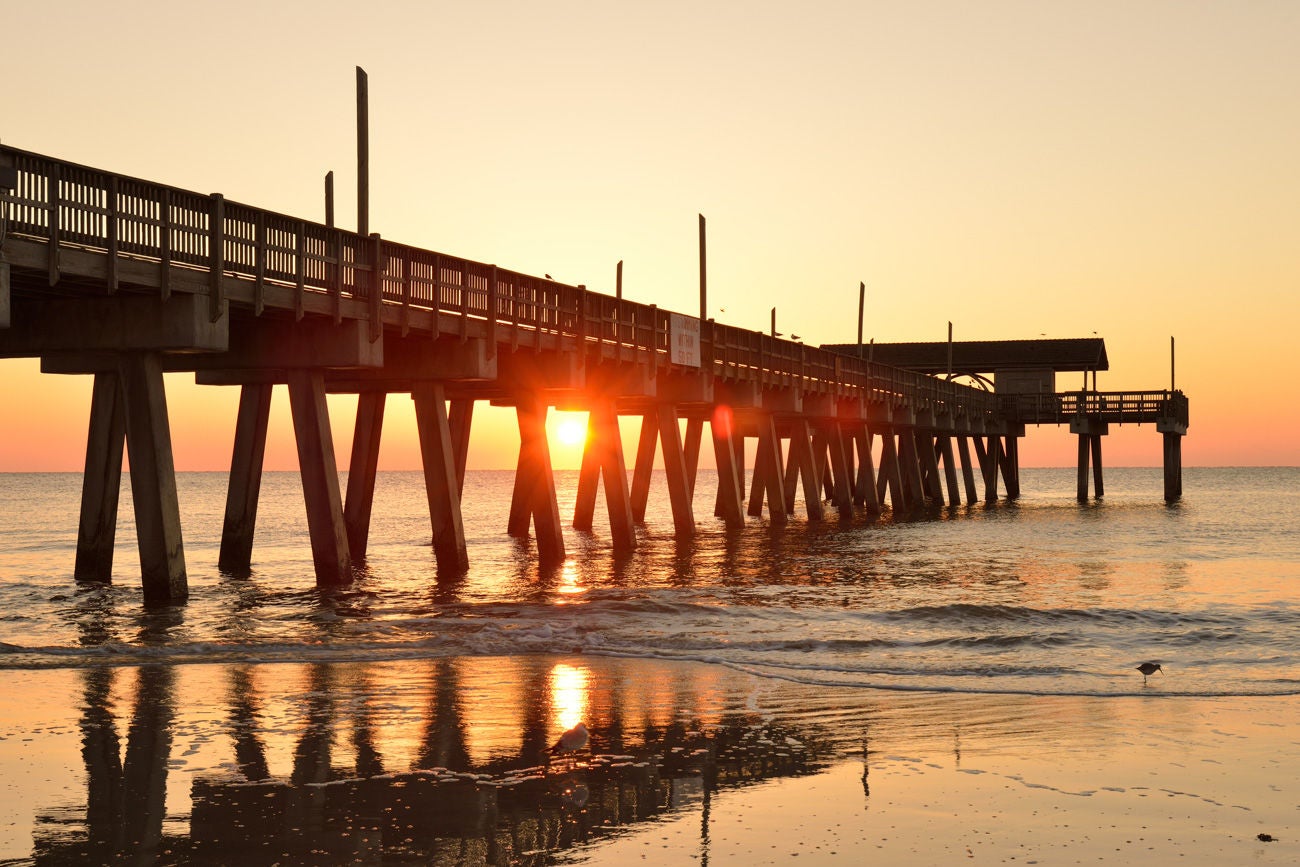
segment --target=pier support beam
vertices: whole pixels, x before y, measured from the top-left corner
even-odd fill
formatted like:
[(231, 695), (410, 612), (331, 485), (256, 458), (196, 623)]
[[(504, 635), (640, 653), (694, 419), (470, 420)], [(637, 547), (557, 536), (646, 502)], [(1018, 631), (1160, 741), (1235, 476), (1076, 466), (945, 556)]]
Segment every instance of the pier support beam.
[(722, 518), (728, 528), (735, 529), (743, 527), (745, 520), (739, 468), (733, 438), (734, 415), (728, 406), (716, 406), (713, 411), (710, 423), (710, 429), (718, 475), (718, 494), (716, 500), (715, 514)]
[(979, 501), (974, 474), (974, 465), (970, 451), (970, 438), (966, 436), (957, 436), (957, 443), (961, 466), (962, 478), (966, 496), (966, 505), (972, 505)]
[(886, 428), (881, 434), (882, 448), (880, 472), (877, 484), (878, 498), (883, 502), (885, 493), (888, 493), (892, 511), (896, 514), (908, 511), (908, 505), (904, 491), (901, 468), (893, 430)]
[(352, 576), (351, 560), (343, 514), (336, 461), (325, 395), (323, 375), (320, 370), (296, 369), (288, 372), (287, 379), (314, 562), (318, 586), (335, 586), (350, 583)]
[(359, 393), (344, 509), (344, 517), (351, 556), (354, 562), (364, 561), (367, 553), (368, 542), (386, 397), (383, 391)]
[(824, 519), (824, 509), (820, 494), (821, 488), (820, 480), (816, 472), (816, 463), (813, 456), (812, 435), (810, 424), (806, 418), (800, 417), (791, 423), (790, 444), (788, 459), (789, 468), (785, 493), (787, 512), (793, 512), (797, 484), (802, 481), (806, 515), (811, 519), (820, 520)]
[(1163, 456), (1164, 498), (1166, 503), (1174, 503), (1182, 497), (1182, 469), (1181, 450), (1182, 434), (1172, 431), (1162, 432), (1164, 449)]
[(630, 495), (617, 415), (612, 402), (606, 400), (593, 405), (589, 412), (588, 438), (584, 448), (575, 507), (574, 528), (588, 532), (593, 529), (596, 494), (602, 478), (614, 550), (628, 551), (635, 550), (636, 542)]
[(634, 520), (640, 523), (644, 523), (652, 477), (654, 459), (659, 437), (659, 419), (653, 411), (643, 415), (634, 468), (631, 492), (631, 502)]
[(938, 438), (937, 445), (942, 460), (948, 496), (948, 506), (955, 507), (961, 504), (957, 470), (954, 458), (952, 439), (951, 435), (942, 435)]
[(273, 387), (269, 382), (241, 386), (222, 535), (218, 563), (218, 569), (235, 574), (247, 574), (251, 568), (251, 558)]
[(440, 575), (454, 576), (463, 573), (469, 566), (461, 512), (455, 457), (456, 450), (451, 433), (447, 409), (445, 387), (441, 382), (424, 381), (413, 384), (412, 395), (416, 415), (432, 534), (432, 543)]
[(95, 373), (88, 434), (74, 575), (77, 582), (111, 582), (125, 433), (124, 401), (118, 372)]
[(512, 535), (526, 535), (530, 515), (536, 534), (539, 560), (543, 566), (557, 565), (565, 560), (565, 547), (559, 516), (557, 498), (545, 426), (548, 405), (538, 396), (530, 393), (519, 396), (516, 406), (521, 442), (514, 498), (512, 502), (510, 531)]
[(658, 409), (659, 431), (676, 533), (679, 539), (693, 538), (695, 531), (693, 507), (681, 432), (678, 422), (677, 408), (672, 404), (660, 403)]
[(157, 352), (124, 353), (121, 374), (125, 406), (127, 447), (145, 601), (155, 603), (172, 603), (185, 601), (188, 591), (172, 448), (160, 357)]
[(454, 450), (458, 497), (463, 495), (469, 445), (475, 400), (471, 399), (454, 399), (450, 401), (449, 424)]
[(1070, 432), (1078, 435), (1078, 459), (1077, 498), (1079, 502), (1086, 502), (1088, 498), (1088, 481), (1090, 457), (1091, 459), (1096, 498), (1104, 497), (1101, 438), (1108, 433), (1108, 424), (1089, 417), (1078, 417), (1070, 421)]
[(770, 521), (774, 527), (787, 524), (786, 499), (784, 488), (784, 471), (780, 439), (777, 434), (773, 417), (767, 412), (758, 417), (757, 423), (759, 435), (749, 509), (749, 515), (761, 515), (763, 502), (766, 498)]
[(857, 471), (855, 489), (855, 501), (860, 502), (870, 515), (878, 515), (881, 509), (877, 491), (876, 475), (872, 450), (872, 436), (864, 423), (854, 424), (853, 439), (857, 453)]

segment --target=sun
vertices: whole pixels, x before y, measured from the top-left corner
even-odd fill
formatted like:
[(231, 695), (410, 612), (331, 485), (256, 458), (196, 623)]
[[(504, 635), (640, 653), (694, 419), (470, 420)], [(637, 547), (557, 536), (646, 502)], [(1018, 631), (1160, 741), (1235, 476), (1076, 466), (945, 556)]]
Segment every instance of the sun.
[(577, 418), (568, 418), (559, 422), (556, 429), (556, 438), (562, 444), (568, 446), (575, 446), (583, 444), (587, 436), (587, 424), (585, 419)]

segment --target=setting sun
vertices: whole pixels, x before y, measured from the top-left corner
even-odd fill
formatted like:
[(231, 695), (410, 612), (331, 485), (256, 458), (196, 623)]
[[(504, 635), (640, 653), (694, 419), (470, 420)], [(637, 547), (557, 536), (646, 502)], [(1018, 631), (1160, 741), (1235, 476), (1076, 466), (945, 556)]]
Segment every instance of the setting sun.
[(556, 429), (556, 437), (559, 443), (568, 446), (578, 446), (585, 442), (587, 435), (587, 421), (583, 418), (574, 417), (565, 419), (558, 423)]

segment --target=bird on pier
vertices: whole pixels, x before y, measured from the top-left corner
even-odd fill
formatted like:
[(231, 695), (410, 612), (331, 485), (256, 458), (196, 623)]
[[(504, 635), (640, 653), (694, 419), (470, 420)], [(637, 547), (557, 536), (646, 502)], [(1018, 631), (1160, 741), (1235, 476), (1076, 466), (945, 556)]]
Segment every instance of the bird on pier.
[(1155, 662), (1144, 662), (1135, 668), (1144, 675), (1144, 685), (1147, 681), (1147, 677), (1156, 672), (1160, 672), (1163, 677), (1163, 671), (1160, 664)]
[(547, 751), (553, 755), (558, 755), (577, 752), (587, 747), (589, 740), (589, 732), (584, 722), (580, 722), (572, 728), (564, 732)]

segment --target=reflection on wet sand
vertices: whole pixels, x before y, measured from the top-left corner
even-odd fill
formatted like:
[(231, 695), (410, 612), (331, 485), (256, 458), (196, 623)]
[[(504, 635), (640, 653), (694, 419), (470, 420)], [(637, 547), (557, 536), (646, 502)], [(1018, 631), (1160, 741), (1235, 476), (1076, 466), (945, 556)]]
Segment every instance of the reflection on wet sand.
[[(708, 801), (716, 789), (811, 772), (828, 757), (830, 740), (813, 726), (800, 730), (734, 710), (704, 720), (687, 712), (706, 686), (680, 677), (649, 682), (662, 692), (651, 711), (641, 695), (620, 690), (593, 692), (591, 671), (582, 664), (515, 658), (516, 681), (484, 697), (481, 683), (461, 669), (493, 664), (452, 658), (417, 664), (422, 688), (404, 694), (412, 672), (404, 670), (395, 688), (375, 666), (319, 664), (301, 667), (305, 688), (289, 713), (267, 707), (282, 698), (259, 693), (270, 666), (235, 665), (222, 670), (225, 695), (213, 695), (216, 732), (201, 732), (195, 740), (229, 745), (198, 775), (170, 779), (174, 786), (189, 783), (188, 816), (167, 793), (176, 720), (175, 667), (95, 668), (82, 673), (81, 743), (86, 785), (86, 803), (44, 811), (37, 820), (33, 857), (37, 864), (109, 863), (192, 864), (354, 863), (543, 864), (556, 852), (674, 810), (704, 804), (703, 835), (708, 836)], [(498, 733), (474, 750), (466, 707), (471, 696), (497, 703), (510, 692), (520, 701), (514, 751)], [(396, 694), (425, 696), (417, 744), (403, 744), (384, 702)], [(544, 749), (559, 727), (584, 715), (592, 731), (591, 750), (547, 760)], [(292, 756), (287, 773), (275, 773), (274, 751)], [(124, 761), (118, 731), (129, 712)], [(498, 722), (509, 715), (493, 707)]]

